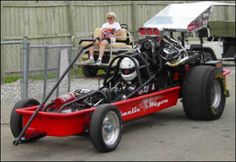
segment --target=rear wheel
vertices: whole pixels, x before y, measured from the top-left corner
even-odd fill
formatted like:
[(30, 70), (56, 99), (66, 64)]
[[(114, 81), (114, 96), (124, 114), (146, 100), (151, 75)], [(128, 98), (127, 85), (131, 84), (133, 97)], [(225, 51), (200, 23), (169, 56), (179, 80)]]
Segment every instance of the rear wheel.
[(92, 116), (89, 133), (90, 135), (91, 141), (94, 146), (98, 151), (103, 152), (108, 152), (114, 150), (118, 145), (121, 139), (122, 131), (122, 125), (121, 120), (122, 122), (120, 111), (115, 107), (114, 106), (105, 104), (105, 105), (98, 106)]
[[(22, 115), (18, 114), (16, 111), (16, 109), (19, 109), (28, 107), (37, 105), (41, 104), (38, 101), (32, 98), (28, 98), (20, 100), (15, 104), (15, 105), (11, 113), (10, 122), (10, 126), (12, 134), (15, 138), (17, 138), (21, 132), (23, 128), (22, 119)], [(40, 137), (36, 138), (38, 139), (42, 137), (41, 135)], [(34, 140), (36, 140), (35, 138)]]
[(213, 53), (204, 51), (203, 53), (204, 55), (205, 62), (210, 62), (208, 61), (216, 60), (216, 59)]
[(201, 120), (214, 120), (219, 118), (222, 114), (224, 109), (226, 97), (224, 93), (224, 78), (222, 74), (221, 70), (211, 66), (207, 66), (203, 65), (205, 66), (198, 66), (191, 69), (187, 74), (184, 81), (183, 88), (183, 104), (184, 110), (186, 114), (190, 119)]

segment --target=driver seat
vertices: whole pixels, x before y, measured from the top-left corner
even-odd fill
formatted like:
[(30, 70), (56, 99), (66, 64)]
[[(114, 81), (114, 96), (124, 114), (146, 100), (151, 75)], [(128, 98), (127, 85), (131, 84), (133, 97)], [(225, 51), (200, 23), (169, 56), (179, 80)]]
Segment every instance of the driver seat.
[[(129, 44), (128, 44), (124, 42), (127, 42), (128, 38), (127, 34), (128, 36), (128, 34), (126, 29), (122, 28), (121, 30), (121, 34), (120, 36), (116, 38), (116, 42), (115, 43), (111, 43), (106, 46), (107, 49), (118, 49), (116, 50), (123, 49), (132, 49), (132, 47), (133, 46), (129, 45), (130, 43), (129, 41)], [(95, 38), (99, 36), (101, 32), (101, 28), (96, 28), (94, 31), (93, 38)], [(85, 46), (86, 46), (92, 43), (90, 42), (85, 41), (80, 45)], [(128, 39), (131, 40), (131, 38)]]

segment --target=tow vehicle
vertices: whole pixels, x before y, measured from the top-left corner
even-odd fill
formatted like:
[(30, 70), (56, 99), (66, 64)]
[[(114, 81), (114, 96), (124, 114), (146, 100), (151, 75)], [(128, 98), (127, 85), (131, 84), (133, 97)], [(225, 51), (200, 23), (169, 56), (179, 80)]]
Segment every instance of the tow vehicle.
[[(226, 75), (231, 72), (223, 67), (221, 61), (206, 61), (202, 51), (196, 51), (186, 50), (178, 41), (174, 39), (168, 34), (172, 30), (164, 27), (161, 31), (154, 27), (140, 27), (139, 34), (144, 37), (138, 41), (138, 43), (132, 51), (121, 54), (112, 59), (110, 63), (102, 86), (95, 90), (79, 89), (59, 97), (47, 103), (48, 100), (67, 73), (82, 53), (92, 45), (95, 40), (81, 40), (80, 45), (84, 41), (90, 41), (91, 44), (84, 46), (79, 46), (78, 53), (68, 67), (44, 100), (41, 104), (37, 100), (30, 98), (21, 100), (17, 102), (12, 111), (10, 125), (13, 136), (16, 138), (13, 143), (17, 145), (20, 143), (35, 141), (45, 136), (66, 136), (88, 134), (94, 147), (101, 152), (108, 152), (114, 150), (119, 145), (122, 135), (122, 131), (124, 122), (145, 116), (171, 107), (177, 105), (178, 99), (182, 99), (184, 111), (188, 118), (195, 120), (215, 120), (221, 117), (225, 107), (226, 97), (230, 95), (226, 87)], [(125, 59), (130, 59), (135, 66), (133, 70), (136, 72), (135, 82), (130, 85), (135, 88), (129, 92), (127, 89), (127, 84), (122, 77), (121, 62)], [(202, 26), (195, 30), (201, 37), (205, 28)]]

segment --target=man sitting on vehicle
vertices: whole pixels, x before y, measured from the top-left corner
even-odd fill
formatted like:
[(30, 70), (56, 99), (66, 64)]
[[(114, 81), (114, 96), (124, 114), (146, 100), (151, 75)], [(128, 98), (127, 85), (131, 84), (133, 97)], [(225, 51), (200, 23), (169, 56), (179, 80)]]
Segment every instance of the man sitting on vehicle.
[[(116, 15), (114, 12), (110, 12), (108, 13), (107, 14), (107, 18), (108, 22), (104, 23), (102, 26), (102, 31), (99, 37), (96, 38), (96, 43), (95, 41), (94, 45), (99, 45), (99, 56), (97, 61), (96, 62), (97, 65), (100, 65), (102, 62), (102, 58), (104, 54), (106, 45), (110, 44), (111, 42), (115, 42), (115, 37), (119, 36), (120, 34), (120, 30), (121, 28), (119, 23), (115, 21), (116, 17)], [(89, 60), (85, 63), (91, 64), (95, 63), (94, 56), (94, 47), (90, 47), (89, 50)]]

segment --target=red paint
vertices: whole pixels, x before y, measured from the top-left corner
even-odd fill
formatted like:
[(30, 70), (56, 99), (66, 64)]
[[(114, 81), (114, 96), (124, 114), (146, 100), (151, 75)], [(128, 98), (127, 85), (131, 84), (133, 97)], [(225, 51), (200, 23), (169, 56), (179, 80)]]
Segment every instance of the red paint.
[(142, 37), (143, 36), (146, 34), (146, 29), (144, 28), (139, 28), (139, 33)]
[(153, 29), (151, 28), (146, 28), (146, 31), (147, 35), (152, 35), (153, 33)]
[(223, 76), (225, 76), (231, 73), (231, 70), (229, 69), (223, 69)]
[(184, 66), (185, 72), (188, 72), (190, 69), (190, 65), (189, 64), (185, 64)]
[(160, 35), (160, 31), (156, 28), (153, 29), (153, 34), (157, 36), (159, 36)]
[[(147, 115), (152, 113), (157, 112), (163, 109), (168, 108), (171, 106), (172, 106), (176, 105), (178, 97), (179, 97), (180, 87), (173, 87), (175, 88), (171, 88), (164, 90), (143, 95), (137, 97), (122, 101), (119, 101), (115, 103), (112, 104), (116, 106), (117, 106), (121, 112), (121, 114), (124, 114), (126, 112), (133, 111), (131, 110), (136, 108), (135, 107), (140, 111), (123, 116), (122, 117), (123, 120), (126, 121), (135, 119), (139, 117)], [(166, 102), (162, 104), (159, 106), (155, 106), (148, 108), (144, 108), (147, 107), (148, 107), (148, 100), (150, 100), (150, 102), (156, 102), (156, 103), (167, 100), (168, 100), (167, 104)]]
[(155, 28), (147, 28), (141, 27), (141, 29), (140, 27), (138, 31), (141, 36), (147, 35), (151, 36), (152, 35), (159, 36), (160, 34), (160, 33), (159, 29)]
[[(40, 112), (37, 115), (28, 129), (27, 128), (26, 135), (29, 136), (35, 133), (43, 133), (49, 136), (67, 136), (76, 134), (83, 133), (90, 123), (90, 119), (91, 113), (97, 108), (93, 107), (87, 109), (69, 113)], [(133, 120), (134, 119), (165, 109), (170, 107), (176, 105), (179, 95), (180, 91), (180, 87), (174, 87), (168, 89), (146, 94), (133, 98), (113, 103), (111, 104), (116, 106), (121, 112), (123, 121)], [(31, 116), (34, 112), (38, 106), (35, 106), (16, 110), (17, 113), (22, 114), (23, 118), (23, 126), (25, 125)]]
[(54, 107), (58, 109), (65, 103), (75, 100), (76, 98), (74, 94), (75, 93), (69, 92), (71, 93), (68, 93), (64, 95), (58, 97), (54, 100), (51, 102), (53, 102), (55, 106)]
[(175, 81), (179, 80), (179, 72), (175, 72), (173, 76), (173, 80)]
[(197, 24), (195, 22), (191, 22), (187, 27), (188, 31), (193, 31), (196, 27), (197, 29)]

